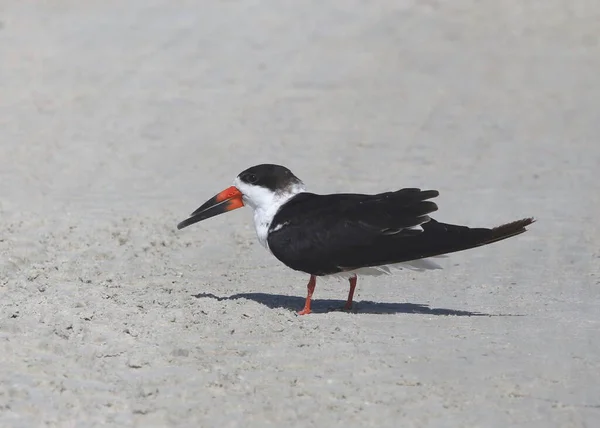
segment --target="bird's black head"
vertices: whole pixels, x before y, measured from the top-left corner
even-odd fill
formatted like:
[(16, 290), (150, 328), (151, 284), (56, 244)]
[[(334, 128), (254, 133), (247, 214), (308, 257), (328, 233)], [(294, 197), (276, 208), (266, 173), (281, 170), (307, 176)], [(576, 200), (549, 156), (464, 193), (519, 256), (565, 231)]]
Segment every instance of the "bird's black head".
[(289, 169), (283, 166), (272, 164), (261, 164), (249, 168), (242, 172), (237, 176), (237, 180), (241, 183), (252, 186), (259, 186), (269, 190), (274, 193), (284, 192), (296, 185), (302, 185), (301, 180), (296, 177)]

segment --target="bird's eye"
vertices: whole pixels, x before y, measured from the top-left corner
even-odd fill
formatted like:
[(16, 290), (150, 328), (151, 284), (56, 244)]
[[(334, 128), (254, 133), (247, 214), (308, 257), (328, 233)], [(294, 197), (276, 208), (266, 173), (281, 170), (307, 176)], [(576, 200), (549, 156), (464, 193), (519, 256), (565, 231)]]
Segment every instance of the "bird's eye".
[(245, 181), (251, 184), (256, 182), (258, 179), (258, 177), (254, 174), (247, 174), (245, 177)]

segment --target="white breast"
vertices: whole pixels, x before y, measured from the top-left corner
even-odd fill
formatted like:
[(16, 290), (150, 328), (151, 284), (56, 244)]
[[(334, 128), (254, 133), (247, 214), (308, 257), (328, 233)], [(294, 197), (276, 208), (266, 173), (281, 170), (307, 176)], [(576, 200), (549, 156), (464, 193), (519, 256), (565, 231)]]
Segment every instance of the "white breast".
[(278, 192), (274, 192), (264, 187), (247, 184), (236, 178), (233, 184), (240, 190), (243, 195), (243, 200), (246, 205), (253, 209), (254, 215), (254, 224), (257, 237), (262, 246), (269, 250), (267, 239), (269, 228), (270, 228), (274, 217), (282, 206), (294, 196), (305, 191), (305, 187), (302, 183), (296, 184), (283, 191)]
[(261, 245), (270, 251), (269, 249), (267, 240), (268, 236), (268, 232), (272, 222), (273, 218), (280, 206), (278, 206), (276, 210), (259, 210), (261, 209), (254, 210), (254, 224), (257, 237)]

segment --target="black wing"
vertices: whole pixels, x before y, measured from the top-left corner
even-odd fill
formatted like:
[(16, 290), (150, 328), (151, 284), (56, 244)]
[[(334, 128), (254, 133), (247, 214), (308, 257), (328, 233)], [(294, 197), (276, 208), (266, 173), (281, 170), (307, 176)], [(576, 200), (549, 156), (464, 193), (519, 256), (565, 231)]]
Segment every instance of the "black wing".
[(392, 263), (398, 256), (398, 249), (404, 246), (404, 240), (423, 233), (418, 226), (430, 220), (428, 214), (437, 210), (437, 204), (427, 200), (439, 195), (435, 190), (422, 191), (418, 189), (408, 188), (375, 195), (346, 194), (318, 195), (307, 193), (299, 194), (286, 203), (275, 216), (271, 226), (268, 241), (271, 252), (282, 262), (293, 269), (319, 275), (327, 274), (360, 267)]
[(440, 223), (430, 218), (428, 214), (437, 210), (437, 204), (427, 200), (438, 196), (438, 191), (408, 188), (396, 191), (373, 195), (344, 194), (320, 195), (305, 193), (297, 195), (282, 207), (273, 219), (268, 239), (269, 248), (278, 259), (290, 268), (316, 275), (325, 275), (365, 267), (377, 266), (402, 262), (463, 250), (503, 239), (525, 231), (524, 227), (534, 221), (528, 218), (492, 229), (466, 227)]

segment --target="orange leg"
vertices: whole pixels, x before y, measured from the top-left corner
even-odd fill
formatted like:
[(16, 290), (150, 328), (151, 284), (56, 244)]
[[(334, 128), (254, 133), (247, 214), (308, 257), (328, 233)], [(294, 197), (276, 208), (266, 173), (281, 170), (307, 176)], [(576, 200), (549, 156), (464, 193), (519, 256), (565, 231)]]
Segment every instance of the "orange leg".
[(349, 293), (348, 296), (347, 301), (344, 307), (345, 310), (350, 310), (352, 309), (353, 297), (357, 282), (357, 276), (355, 275), (349, 279), (350, 287)]
[(311, 312), (311, 301), (314, 290), (316, 286), (316, 276), (312, 275), (311, 275), (310, 279), (307, 285), (307, 295), (305, 303), (304, 309), (300, 311), (298, 311), (298, 315), (303, 315), (310, 314)]

